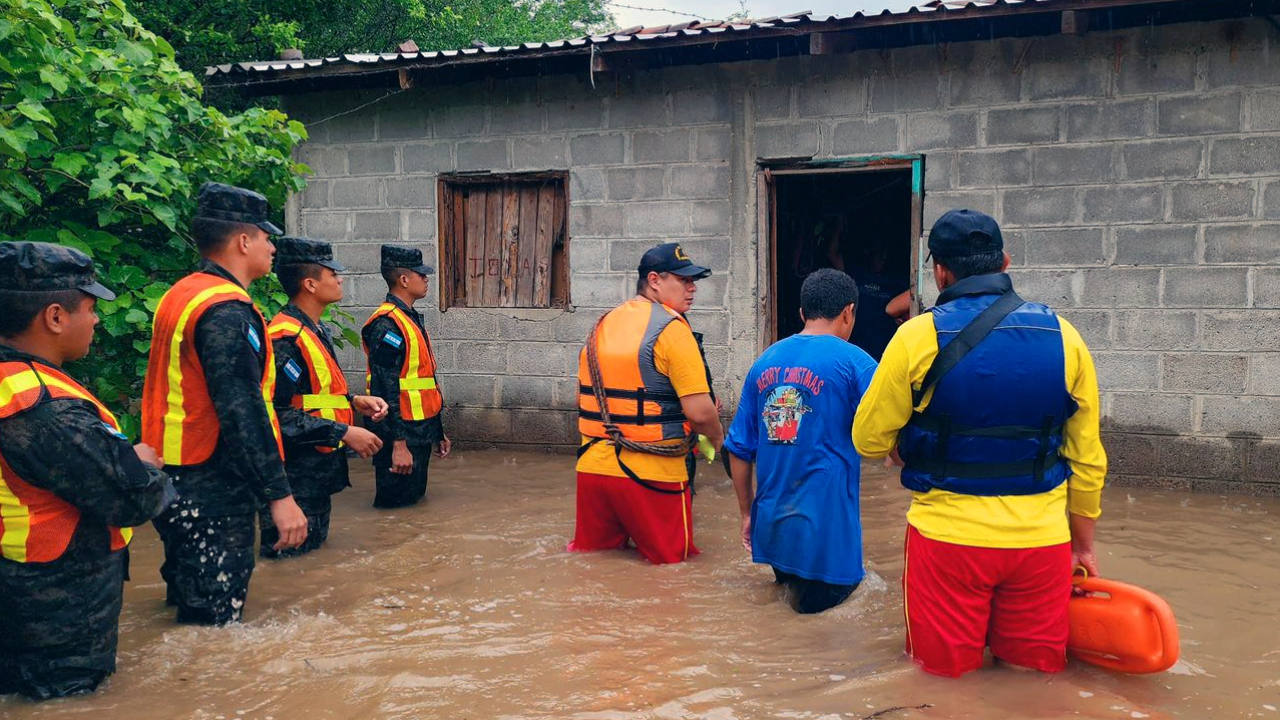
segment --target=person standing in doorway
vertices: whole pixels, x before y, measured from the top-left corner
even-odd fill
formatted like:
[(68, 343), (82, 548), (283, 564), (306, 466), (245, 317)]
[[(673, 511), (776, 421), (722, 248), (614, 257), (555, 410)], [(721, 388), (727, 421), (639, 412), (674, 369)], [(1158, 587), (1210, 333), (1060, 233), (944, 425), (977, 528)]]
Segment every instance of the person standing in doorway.
[[(821, 269), (808, 276), (801, 287), (801, 315), (806, 329), (769, 347), (747, 373), (733, 425), (725, 442), (742, 520), (742, 540), (756, 562), (772, 566), (777, 583), (785, 585), (787, 602), (799, 613), (818, 613), (844, 602), (863, 579), (862, 550), (859, 506), (860, 460), (852, 444), (853, 416), (877, 366), (865, 351), (847, 342), (855, 324), (859, 292), (854, 280), (839, 270)], [(758, 480), (758, 490), (753, 488), (753, 468)]]
[(379, 397), (349, 394), (346, 379), (337, 360), (330, 333), (321, 318), (328, 307), (343, 298), (342, 265), (334, 261), (331, 244), (304, 238), (284, 237), (277, 241), (276, 273), (290, 301), (268, 326), (276, 362), (277, 378), (274, 404), (280, 419), (289, 483), (308, 521), (307, 540), (296, 549), (275, 550), (279, 535), (267, 512), (261, 513), (261, 555), (270, 558), (299, 555), (320, 547), (329, 536), (331, 496), (350, 486), (345, 448), (349, 448), (363, 458), (369, 458), (384, 445), (371, 431), (353, 424), (355, 411), (377, 422), (387, 414), (387, 403)]
[(889, 306), (898, 295), (908, 290), (909, 283), (904, 271), (899, 277), (888, 271), (888, 251), (882, 246), (873, 246), (863, 254), (863, 260), (855, 268), (853, 275), (858, 287), (859, 295), (856, 323), (850, 340), (865, 351), (878, 362), (899, 324), (889, 310)]
[(1076, 329), (1046, 306), (1022, 300), (1013, 290), (1000, 228), (994, 219), (973, 210), (950, 210), (930, 230), (928, 242), (939, 296), (935, 308), (904, 323), (890, 342), (854, 420), (854, 442), (862, 456), (880, 459), (892, 453), (904, 463), (900, 480), (913, 494), (908, 516), (904, 594), (908, 652), (927, 672), (956, 677), (982, 666), (985, 647), (1000, 661), (1049, 673), (1065, 667), (1072, 570), (1077, 564), (1098, 575), (1093, 536), (1108, 462), (1100, 440), (1098, 387), (1092, 357)]
[(255, 192), (215, 182), (201, 187), (191, 230), (203, 259), (197, 271), (177, 282), (162, 298), (156, 310), (141, 411), (143, 441), (160, 451), (180, 497), (154, 523), (166, 550), (161, 573), (167, 584), (169, 602), (176, 605), (178, 622), (219, 625), (241, 620), (254, 564), (255, 518), (259, 505), (266, 504), (279, 535), (276, 550), (298, 547), (307, 539), (307, 519), (292, 495), (283, 464), (282, 438), (273, 403), (276, 369), (264, 319), (247, 292), (248, 284), (270, 273), (275, 249), (270, 237), (283, 234), (270, 220), (266, 198)]
[(361, 333), (368, 364), (369, 393), (384, 400), (388, 407), (385, 418), (374, 427), (384, 446), (373, 458), (376, 486), (374, 507), (395, 508), (416, 504), (425, 496), (432, 448), (438, 444), (437, 457), (443, 459), (451, 453), (451, 442), (444, 429), (442, 414), (443, 401), (436, 377), (437, 365), (422, 315), (413, 308), (414, 303), (426, 297), (428, 292), (428, 278), (435, 270), (424, 264), (421, 250), (383, 244), (381, 248), (381, 270), (388, 289), (384, 303), (369, 318)]
[(679, 562), (699, 552), (694, 544), (691, 490), (685, 459), (701, 433), (719, 450), (724, 434), (707, 380), (707, 370), (690, 327), (682, 316), (693, 304), (697, 281), (710, 275), (711, 270), (694, 264), (677, 243), (667, 243), (647, 250), (638, 266), (637, 296), (600, 318), (579, 357), (579, 428), (582, 438), (577, 465), (577, 505), (575, 534), (568, 550), (587, 551), (624, 548), (630, 539), (642, 555), (654, 564)]

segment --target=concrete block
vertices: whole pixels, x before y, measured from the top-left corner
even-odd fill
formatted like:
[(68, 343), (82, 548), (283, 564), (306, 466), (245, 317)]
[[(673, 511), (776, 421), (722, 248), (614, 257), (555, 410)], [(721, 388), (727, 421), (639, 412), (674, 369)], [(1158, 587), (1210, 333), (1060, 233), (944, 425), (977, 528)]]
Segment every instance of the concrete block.
[(785, 119), (791, 117), (792, 101), (792, 85), (761, 87), (753, 89), (752, 94), (755, 117), (758, 121)]
[[(550, 412), (543, 410), (512, 410), (511, 415), (512, 435), (511, 439), (512, 443), (527, 444), (542, 448), (557, 445), (569, 445), (578, 442), (577, 433), (570, 433), (571, 427), (565, 420), (566, 414), (562, 412)], [(504, 396), (506, 392), (506, 384), (504, 380)]]
[(1085, 308), (1142, 308), (1156, 307), (1158, 302), (1160, 270), (1156, 269), (1101, 268), (1082, 270), (1083, 282), (1079, 299), (1079, 306)]
[(506, 371), (508, 375), (527, 376), (563, 376), (561, 361), (564, 351), (561, 343), (543, 342), (510, 342), (508, 346), (508, 359)]
[(1040, 147), (1036, 149), (1034, 161), (1035, 181), (1036, 185), (1062, 185), (1105, 182), (1112, 180), (1115, 175), (1115, 164), (1113, 160), (1113, 145), (1100, 145)]
[(1171, 204), (1171, 216), (1173, 220), (1200, 221), (1219, 219), (1241, 219), (1252, 217), (1255, 192), (1254, 184), (1248, 181), (1230, 182), (1203, 182), (1180, 182), (1172, 186)]
[[(1275, 483), (1280, 483), (1280, 442), (1262, 440), (1251, 443), (1249, 459), (1249, 479), (1259, 483), (1267, 483), (1268, 489), (1275, 487)], [(1261, 485), (1255, 485), (1254, 488), (1261, 488)]]
[(855, 79), (830, 82), (806, 82), (797, 88), (797, 109), (801, 118), (814, 117), (858, 115), (864, 113), (866, 106), (866, 85), (860, 77)]
[(396, 146), (392, 145), (373, 145), (357, 149), (353, 148), (349, 151), (349, 175), (391, 175), (397, 172)]
[(1017, 102), (1020, 98), (1022, 76), (1011, 72), (1013, 61), (985, 64), (970, 64), (961, 71), (951, 73), (950, 84), (950, 103), (951, 107), (972, 106), (983, 107)]
[(605, 200), (606, 189), (605, 170), (596, 168), (574, 168), (570, 174), (569, 200), (571, 204), (578, 202)]
[(570, 237), (594, 237), (598, 238), (619, 237), (623, 236), (624, 220), (623, 206), (614, 204), (596, 205), (570, 204)]
[(1203, 314), (1203, 323), (1201, 337), (1202, 349), (1214, 351), (1235, 351), (1264, 352), (1275, 351), (1280, 345), (1280, 312), (1268, 310), (1205, 310)]
[(1195, 90), (1195, 55), (1188, 53), (1176, 53), (1171, 52), (1158, 55), (1139, 56), (1123, 63), (1116, 84), (1118, 91), (1125, 95), (1147, 95), (1154, 91), (1161, 93), (1188, 92)]
[(627, 274), (581, 274), (574, 277), (573, 293), (576, 305), (583, 308), (591, 308), (610, 309), (623, 302), (634, 294), (636, 276), (634, 271)]
[(682, 203), (658, 202), (646, 202), (625, 204), (626, 226), (626, 236), (631, 237), (653, 239), (663, 242), (684, 236), (688, 231), (688, 207)]
[(1280, 130), (1280, 89), (1274, 90), (1260, 90), (1253, 92), (1250, 96), (1249, 108), (1250, 112), (1250, 128), (1255, 131), (1269, 131)]
[(308, 166), (317, 177), (328, 177), (343, 176), (347, 174), (347, 153), (344, 149), (320, 145), (304, 144), (297, 152), (298, 160)]
[(1032, 171), (1031, 154), (1030, 150), (1002, 150), (998, 151), (981, 151), (957, 153), (955, 163), (956, 180), (958, 187), (991, 187), (1025, 185), (1030, 184)]
[[(344, 276), (349, 279), (353, 275), (370, 275), (380, 272), (380, 249), (378, 243), (352, 243), (344, 242), (333, 245), (334, 259), (348, 269)], [(356, 314), (357, 321), (362, 323), (366, 319), (367, 315)]]
[(1151, 353), (1123, 352), (1093, 352), (1093, 357), (1100, 389), (1105, 392), (1118, 391), (1147, 391), (1157, 389), (1159, 380), (1156, 370), (1159, 366), (1159, 355)]
[(1273, 181), (1266, 184), (1263, 189), (1264, 194), (1263, 209), (1263, 217), (1270, 219), (1280, 219), (1280, 181)]
[(757, 157), (766, 158), (810, 157), (818, 153), (819, 145), (818, 124), (814, 122), (788, 123), (779, 124), (758, 124), (755, 129), (755, 148)]
[(379, 142), (405, 140), (413, 140), (429, 138), (431, 134), (429, 111), (425, 108), (413, 109), (402, 107), (393, 107), (380, 112), (378, 124), (378, 138)]
[(1016, 270), (1011, 268), (1010, 272), (1015, 287), (1020, 295), (1027, 300), (1045, 304), (1053, 308), (1070, 308), (1076, 304), (1075, 298), (1076, 294), (1075, 286), (1078, 280), (1078, 271)]
[(951, 187), (952, 179), (952, 167), (954, 163), (954, 154), (949, 152), (930, 152), (924, 159), (924, 188), (926, 193), (947, 190)]
[(702, 333), (704, 345), (709, 346), (726, 346), (729, 342), (729, 335), (730, 315), (722, 311), (699, 310), (689, 312), (688, 319), (693, 330)]
[[(1243, 478), (1249, 453), (1248, 442), (1242, 439), (1219, 439), (1199, 437), (1177, 437), (1167, 439), (1159, 445), (1160, 462), (1158, 466), (1161, 473), (1177, 477), (1202, 478)], [(1193, 484), (1194, 491), (1201, 480)]]
[(413, 244), (421, 245), (425, 244), (430, 246), (432, 252), (428, 253), (427, 248), (423, 248), (424, 255), (431, 257), (438, 255), (435, 243), (438, 223), (436, 213), (431, 211), (409, 210), (401, 213), (401, 232), (402, 238)]
[(1117, 186), (1096, 187), (1085, 189), (1083, 199), (1083, 220), (1087, 223), (1120, 223), (1161, 221), (1164, 217), (1164, 189), (1160, 186), (1115, 185)]
[(1065, 309), (1059, 314), (1071, 324), (1078, 331), (1088, 347), (1093, 350), (1108, 349), (1112, 343), (1110, 338), (1112, 322), (1112, 315), (1111, 311)]
[(507, 104), (490, 104), (489, 109), (488, 135), (501, 136), (536, 133), (543, 133), (545, 117), (545, 108), (536, 104), (528, 102), (515, 102)]
[(575, 136), (570, 139), (570, 161), (575, 166), (605, 165), (618, 164), (624, 162), (625, 137), (621, 134), (585, 135)]
[(977, 113), (952, 113), (950, 114), (912, 114), (907, 117), (907, 147), (912, 153), (938, 148), (952, 149), (974, 147), (977, 143)]
[[(997, 191), (936, 191), (926, 195), (924, 213), (925, 214), (923, 228), (927, 232), (941, 215), (952, 209), (968, 209), (977, 210), (992, 216), (996, 216), (996, 209)], [(929, 172), (926, 168), (926, 180)]]
[(511, 315), (498, 315), (497, 320), (497, 338), (509, 342), (520, 341), (530, 341), (547, 342), (553, 339), (553, 325), (565, 314), (559, 311), (529, 310), (511, 309)]
[(401, 219), (399, 211), (375, 211), (371, 212), (358, 212), (353, 215), (353, 239), (360, 240), (396, 241), (401, 235)]
[(1280, 352), (1273, 351), (1251, 354), (1250, 359), (1251, 369), (1248, 393), (1254, 395), (1280, 396)]
[[(506, 342), (483, 342), (472, 340), (463, 340), (458, 342), (456, 351), (459, 364), (470, 373), (477, 374), (502, 374), (506, 372), (507, 359), (506, 352)], [(446, 318), (451, 314), (463, 311), (456, 309), (444, 314)]]
[(459, 171), (476, 170), (505, 170), (510, 168), (510, 152), (509, 143), (506, 139), (459, 142), (457, 146), (457, 167)]
[(448, 405), (453, 406), (480, 407), (489, 408), (497, 407), (497, 377), (492, 375), (451, 374), (446, 378), (441, 377), (440, 386)]
[(1235, 437), (1256, 437), (1261, 433), (1273, 436), (1276, 432), (1275, 428), (1280, 427), (1280, 398), (1220, 395), (1211, 395), (1203, 397), (1200, 424), (1202, 434)]
[(1206, 53), (1202, 61), (1202, 66), (1207, 85), (1212, 88), (1247, 86), (1274, 86), (1279, 72), (1277, 68), (1280, 62), (1276, 57), (1275, 36), (1271, 28), (1260, 26), (1261, 37), (1251, 43), (1237, 43), (1230, 46), (1224, 42), (1215, 43), (1211, 51)]
[(562, 343), (567, 343), (566, 348), (572, 351), (576, 368), (577, 351), (585, 341), (591, 329), (603, 314), (603, 310), (598, 311), (580, 308), (573, 312), (566, 313), (554, 323), (553, 331), (555, 340)]
[(1205, 262), (1214, 263), (1265, 263), (1270, 264), (1280, 262), (1280, 223), (1265, 223), (1263, 224), (1214, 224), (1205, 226)]
[(899, 139), (899, 122), (896, 116), (869, 120), (854, 120), (837, 123), (834, 128), (833, 141), (833, 152), (837, 155), (843, 155), (865, 153), (889, 153), (901, 151)]
[(540, 138), (516, 138), (512, 143), (513, 168), (518, 169), (534, 169), (538, 170), (561, 169), (568, 167), (567, 154), (567, 144), (565, 139), (556, 137), (542, 137)]
[(1164, 439), (1156, 435), (1118, 432), (1108, 432), (1103, 439), (1108, 459), (1108, 480), (1111, 481), (1111, 476), (1118, 474), (1137, 474), (1144, 475), (1152, 473), (1158, 466), (1156, 448)]
[(718, 123), (728, 122), (732, 118), (733, 101), (727, 92), (705, 90), (674, 92), (671, 100), (672, 122), (676, 125)]
[(1280, 307), (1280, 268), (1269, 267), (1265, 268), (1260, 267), (1253, 270), (1253, 307), (1271, 309)]
[(1166, 310), (1133, 310), (1117, 312), (1114, 317), (1115, 348), (1133, 350), (1185, 350), (1194, 348), (1197, 340), (1197, 320), (1195, 312)]
[(705, 199), (726, 199), (730, 194), (730, 177), (728, 165), (701, 165), (677, 166), (671, 167), (671, 196), (678, 198)]
[(410, 174), (423, 173), (435, 173), (448, 172), (454, 170), (452, 143), (423, 143), (404, 145), (402, 149), (402, 162), (403, 172)]
[(632, 137), (632, 161), (638, 163), (688, 162), (691, 158), (691, 148), (692, 132), (686, 128), (667, 131), (637, 131)]
[(605, 119), (603, 102), (595, 98), (576, 98), (561, 102), (547, 104), (546, 128), (548, 132), (559, 132), (569, 130), (593, 130), (603, 128)]
[(1248, 376), (1249, 364), (1248, 356), (1241, 354), (1213, 353), (1169, 353), (1164, 355), (1161, 370), (1161, 388), (1166, 391), (1226, 394), (1244, 393)]
[(428, 178), (416, 177), (393, 177), (382, 180), (385, 190), (386, 207), (400, 209), (427, 208), (434, 207), (436, 192), (435, 183)]
[(430, 118), (434, 138), (449, 139), (479, 135), (484, 132), (486, 124), (486, 110), (484, 106), (469, 106), (449, 105), (444, 107), (432, 108)]
[(330, 203), (329, 196), (330, 182), (325, 180), (317, 180), (313, 179), (308, 181), (306, 186), (301, 195), (301, 207), (304, 209), (325, 209), (329, 207)]
[(732, 225), (730, 203), (725, 201), (706, 201), (693, 203), (690, 207), (690, 235), (717, 235), (726, 236), (732, 231)]
[(1193, 427), (1193, 396), (1167, 393), (1128, 393), (1118, 392), (1111, 395), (1110, 412), (1104, 423), (1104, 429), (1121, 429), (1129, 431), (1165, 434), (1190, 433)]
[(1146, 142), (1124, 143), (1121, 152), (1127, 178), (1140, 180), (1161, 178), (1188, 179), (1197, 177), (1201, 165), (1204, 141), (1196, 139), (1187, 140), (1165, 140)]
[(1280, 136), (1254, 136), (1252, 137), (1215, 139), (1210, 147), (1209, 171), (1211, 175), (1239, 175), (1262, 174), (1274, 175), (1280, 172), (1280, 165), (1276, 162), (1280, 155)]
[(1158, 100), (1157, 121), (1158, 133), (1162, 135), (1190, 135), (1237, 132), (1241, 130), (1241, 111), (1242, 101), (1239, 92), (1219, 95), (1201, 95), (1177, 97), (1163, 97)]
[(623, 128), (647, 128), (664, 127), (670, 125), (666, 95), (658, 93), (646, 92), (606, 98), (605, 103), (608, 115), (607, 126), (612, 129)]
[[(1104, 233), (1102, 228), (1070, 228), (1068, 229), (1036, 229), (1019, 232), (1018, 237), (1025, 240), (1026, 247), (1025, 254), (1026, 264), (1031, 267), (1075, 267), (1100, 266), (1106, 263), (1104, 244)], [(1088, 307), (1108, 307), (1104, 305)]]
[(361, 208), (376, 207), (380, 206), (379, 189), (380, 184), (376, 181), (351, 179), (353, 180), (335, 180), (332, 185), (331, 196), (332, 208)]
[(354, 143), (373, 142), (376, 137), (376, 114), (371, 111), (361, 111), (355, 113), (334, 117), (324, 123), (327, 133), (328, 142), (335, 143)]
[(340, 212), (303, 212), (301, 216), (303, 231), (308, 237), (321, 238), (331, 241), (349, 239), (350, 234), (348, 213)]
[[(1073, 188), (1051, 188), (1035, 187), (1031, 188), (1004, 190), (1002, 224), (1025, 227), (1062, 224), (1074, 220), (1077, 214), (1077, 191)], [(1036, 255), (1032, 254), (1027, 256), (1034, 259)]]
[(1086, 60), (1074, 58), (1064, 62), (1032, 62), (1028, 70), (1027, 90), (1029, 99), (1033, 101), (1102, 96), (1107, 92), (1110, 81), (1110, 66), (1104, 59)]
[(641, 200), (662, 198), (665, 193), (665, 171), (663, 167), (644, 167), (640, 168), (614, 168), (606, 171), (608, 198), (613, 201)]
[(1060, 138), (1061, 107), (1057, 106), (1040, 107), (1035, 106), (990, 110), (987, 114), (986, 140), (988, 146), (1009, 145), (1021, 145), (1041, 143), (1057, 143)]
[(920, 73), (881, 75), (872, 76), (869, 82), (870, 88), (871, 112), (878, 113), (931, 110), (942, 107), (942, 97), (946, 94), (947, 76), (932, 70)]
[[(727, 238), (713, 238), (715, 239), (680, 240), (681, 247), (694, 262), (719, 273), (727, 272), (729, 267), (729, 242)], [(610, 271), (636, 273), (638, 262), (645, 251), (657, 244), (655, 240), (643, 239), (636, 241), (626, 241), (618, 240), (612, 241), (609, 253), (609, 267)]]
[[(478, 309), (457, 308), (441, 314), (437, 326), (437, 333), (441, 338), (476, 341), (496, 339), (496, 318), (490, 311)], [(494, 347), (483, 347), (465, 348), (460, 344), (459, 355), (464, 365), (469, 367), (467, 358), (482, 351), (487, 354)], [(492, 370), (476, 368), (472, 372), (501, 372), (505, 370), (505, 344), (497, 352), (503, 360), (497, 364), (498, 370)], [(464, 354), (463, 349), (471, 351)], [(492, 364), (485, 364), (486, 369)]]
[(1136, 100), (1071, 105), (1067, 109), (1067, 136), (1069, 141), (1106, 140), (1149, 136), (1154, 129), (1154, 101)]
[[(1198, 228), (1193, 225), (1136, 225), (1116, 228), (1116, 251), (1115, 264), (1150, 266), (1195, 264), (1196, 258)], [(1086, 200), (1086, 217), (1090, 211)]]
[(580, 272), (602, 272), (608, 270), (609, 244), (608, 240), (598, 239), (575, 238), (571, 240), (570, 251), (571, 274), (575, 275)]
[(458, 407), (460, 408), (450, 408), (448, 421), (452, 436), (466, 439), (473, 442), (507, 442), (512, 440), (511, 425), (512, 414), (504, 409)]
[(728, 162), (731, 158), (733, 135), (729, 129), (709, 128), (707, 129), (699, 129), (695, 134), (695, 160), (699, 162)]

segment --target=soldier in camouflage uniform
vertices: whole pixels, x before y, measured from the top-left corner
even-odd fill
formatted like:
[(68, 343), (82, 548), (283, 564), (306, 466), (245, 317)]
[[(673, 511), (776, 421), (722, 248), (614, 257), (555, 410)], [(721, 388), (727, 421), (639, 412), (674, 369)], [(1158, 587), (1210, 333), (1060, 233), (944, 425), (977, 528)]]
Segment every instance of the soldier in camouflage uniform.
[(18, 692), (37, 700), (93, 691), (116, 668), (116, 650), (124, 580), (128, 577), (129, 528), (153, 518), (174, 495), (154, 450), (144, 445), (131, 446), (111, 414), (84, 387), (63, 372), (60, 365), (87, 355), (97, 321), (95, 299), (113, 300), (115, 295), (95, 281), (92, 260), (75, 249), (41, 243), (0, 242), (0, 391), (0, 602), (0, 694)]
[(177, 621), (217, 625), (240, 620), (254, 566), (255, 517), (260, 504), (266, 504), (279, 535), (275, 550), (299, 547), (307, 536), (307, 519), (295, 500), (284, 469), (282, 440), (272, 400), (276, 375), (271, 343), (267, 340), (266, 323), (245, 289), (252, 281), (270, 273), (275, 249), (269, 236), (283, 234), (269, 219), (268, 201), (256, 192), (210, 182), (201, 188), (191, 230), (202, 258), (198, 271), (177, 282), (157, 306), (142, 405), (143, 440), (159, 449), (181, 498), (154, 521), (166, 551), (161, 573), (167, 584), (169, 602), (177, 606)]
[(331, 244), (304, 238), (283, 237), (277, 241), (276, 272), (290, 301), (270, 323), (268, 330), (274, 348), (277, 376), (274, 400), (284, 440), (287, 476), (298, 503), (308, 518), (307, 541), (297, 549), (275, 550), (278, 534), (267, 512), (261, 513), (261, 556), (273, 558), (303, 554), (321, 546), (328, 535), (332, 496), (349, 486), (347, 447), (363, 458), (369, 458), (384, 445), (375, 434), (353, 423), (353, 411), (380, 422), (387, 413), (387, 402), (370, 395), (350, 395), (334, 350), (329, 328), (320, 320), (328, 305), (343, 298), (342, 265), (334, 261)]

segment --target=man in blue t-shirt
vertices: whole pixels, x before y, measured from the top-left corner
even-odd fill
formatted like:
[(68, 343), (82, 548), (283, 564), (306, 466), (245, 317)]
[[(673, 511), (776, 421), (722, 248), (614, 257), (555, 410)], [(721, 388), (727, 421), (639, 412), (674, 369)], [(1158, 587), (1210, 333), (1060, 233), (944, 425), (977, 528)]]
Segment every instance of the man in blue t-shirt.
[[(729, 452), (734, 485), (742, 517), (742, 537), (755, 562), (773, 566), (777, 583), (786, 585), (788, 602), (798, 613), (819, 613), (845, 601), (863, 578), (859, 499), (860, 461), (852, 442), (852, 423), (859, 402), (876, 369), (876, 362), (863, 350), (847, 342), (854, 325), (858, 291), (853, 279), (838, 270), (824, 269), (810, 274), (801, 287), (801, 312), (805, 331), (775, 343), (755, 362), (747, 376), (736, 415), (723, 448)], [(753, 464), (759, 479), (758, 492), (753, 492)]]

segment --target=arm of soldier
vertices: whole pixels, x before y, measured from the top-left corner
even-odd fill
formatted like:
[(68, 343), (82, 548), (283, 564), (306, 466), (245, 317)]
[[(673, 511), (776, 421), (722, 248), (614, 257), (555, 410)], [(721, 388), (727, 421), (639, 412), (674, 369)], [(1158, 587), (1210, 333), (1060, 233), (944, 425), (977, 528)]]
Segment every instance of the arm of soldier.
[(291, 338), (280, 338), (272, 341), (277, 372), (275, 393), (273, 400), (283, 435), (289, 445), (298, 446), (314, 446), (336, 448), (348, 430), (347, 424), (315, 416), (293, 405), (295, 396), (307, 393), (310, 389), (306, 367), (295, 340)]
[(655, 344), (655, 365), (660, 372), (667, 376), (680, 399), (682, 409), (694, 432), (706, 436), (717, 450), (723, 446), (724, 432), (715, 403), (710, 393), (705, 364), (694, 337), (688, 326), (681, 322), (672, 322), (662, 333)]
[(225, 453), (223, 461), (230, 472), (246, 483), (260, 500), (273, 501), (288, 497), (292, 494), (272, 432), (271, 423), (262, 395), (262, 349), (254, 347), (254, 341), (265, 342), (261, 321), (248, 305), (236, 301), (215, 306), (206, 312), (197, 325), (195, 339), (196, 351), (203, 368), (212, 403), (219, 422), (219, 431), (227, 446), (236, 448), (236, 452)]
[(0, 422), (0, 442), (6, 450), (5, 457), (17, 475), (30, 484), (53, 493), (85, 513), (118, 527), (138, 526), (151, 519), (176, 497), (168, 476), (157, 467), (142, 462), (128, 439), (103, 423), (96, 410), (79, 400), (64, 399), (46, 402), (29, 411)]
[(936, 334), (932, 322), (932, 315), (926, 314), (912, 319), (901, 326), (889, 343), (859, 404), (853, 424), (853, 440), (858, 453), (864, 457), (874, 459), (883, 458), (896, 450), (898, 432), (911, 420), (913, 383), (920, 382), (937, 352)]
[(368, 370), (370, 378), (370, 394), (384, 400), (387, 406), (386, 415), (381, 421), (384, 434), (395, 440), (403, 440), (407, 437), (401, 420), (399, 396), (400, 373), (404, 360), (404, 343), (402, 338), (399, 347), (394, 342), (394, 338), (388, 336), (388, 332), (399, 338), (394, 321), (386, 317), (382, 317), (365, 327), (362, 333), (362, 339), (368, 351)]
[(730, 472), (738, 502), (741, 522), (741, 537), (744, 548), (751, 550), (751, 517), (750, 513), (754, 498), (753, 476), (754, 462), (758, 448), (759, 424), (758, 390), (756, 386), (757, 373), (754, 367), (748, 375), (739, 398), (738, 408), (725, 441), (724, 450), (729, 453)]
[(1073, 556), (1073, 565), (1083, 565), (1091, 575), (1098, 575), (1098, 568), (1093, 539), (1096, 520), (1101, 515), (1101, 495), (1107, 468), (1107, 460), (1100, 436), (1100, 402), (1095, 368), (1089, 351), (1078, 331), (1066, 319), (1059, 318), (1063, 338), (1067, 387), (1078, 409), (1064, 424), (1063, 444), (1058, 453), (1069, 462), (1072, 473), (1067, 483)]

